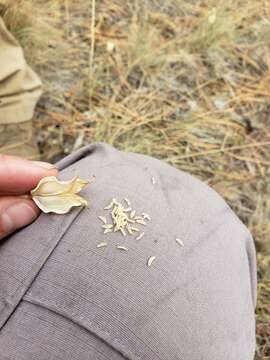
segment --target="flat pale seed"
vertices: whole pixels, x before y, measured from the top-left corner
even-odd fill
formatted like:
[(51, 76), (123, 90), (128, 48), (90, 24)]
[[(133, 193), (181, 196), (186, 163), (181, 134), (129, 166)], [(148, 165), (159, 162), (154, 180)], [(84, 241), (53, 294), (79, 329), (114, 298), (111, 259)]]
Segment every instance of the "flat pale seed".
[(107, 243), (106, 242), (102, 242), (98, 244), (97, 243), (97, 248), (102, 248), (107, 246)]
[(128, 206), (130, 206), (131, 203), (129, 199), (128, 198), (124, 198), (124, 199)]
[(135, 232), (139, 232), (140, 230), (139, 229), (135, 227), (131, 227), (131, 230)]
[(150, 267), (155, 259), (156, 259), (156, 256), (150, 256), (148, 259), (147, 263), (148, 267)]
[(146, 213), (142, 213), (143, 218), (149, 220), (151, 220), (151, 217), (147, 214)]
[(155, 185), (156, 184), (156, 180), (153, 176), (151, 179), (152, 184)]
[(136, 211), (134, 210), (130, 213), (130, 217), (133, 218), (135, 215)]
[(122, 228), (120, 228), (120, 230), (124, 237), (125, 235), (126, 237), (126, 231)]
[(105, 234), (112, 232), (112, 229), (105, 229), (104, 231), (104, 235)]
[(128, 248), (124, 246), (118, 245), (115, 247), (120, 250), (127, 251), (128, 251)]
[(135, 220), (129, 219), (128, 217), (127, 222), (131, 223), (135, 223)]
[(183, 247), (184, 245), (183, 241), (181, 239), (177, 238), (175, 240), (177, 244)]
[(144, 225), (146, 225), (146, 222), (143, 220), (136, 220), (137, 223)]
[(107, 229), (112, 229), (113, 227), (113, 225), (111, 224), (106, 224), (102, 225), (102, 228)]
[(142, 238), (145, 234), (143, 231), (137, 238), (136, 236), (136, 240), (141, 240)]
[(130, 226), (127, 226), (127, 229), (128, 233), (132, 235), (133, 233), (133, 232)]
[(109, 206), (104, 207), (104, 210), (108, 210), (111, 209), (112, 206), (108, 205)]
[(102, 216), (98, 216), (98, 217), (105, 225), (107, 222), (106, 218)]
[(104, 210), (108, 210), (112, 208), (115, 202), (115, 199), (113, 199), (110, 204), (105, 207), (104, 206)]
[(139, 216), (137, 216), (133, 219), (138, 220), (143, 220), (143, 217)]

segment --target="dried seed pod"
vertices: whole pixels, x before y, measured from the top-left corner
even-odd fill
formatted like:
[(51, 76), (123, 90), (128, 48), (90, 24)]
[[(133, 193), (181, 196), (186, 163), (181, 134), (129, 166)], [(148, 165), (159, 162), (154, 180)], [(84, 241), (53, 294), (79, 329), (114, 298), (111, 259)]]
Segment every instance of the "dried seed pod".
[(77, 194), (86, 186), (95, 180), (95, 178), (88, 180), (83, 180), (77, 177), (73, 178), (72, 180), (66, 181), (61, 181), (53, 176), (49, 177), (45, 177), (41, 179), (36, 188), (31, 191), (31, 195), (33, 200), (36, 204), (43, 212), (47, 213), (52, 212), (58, 214), (65, 214), (69, 212), (72, 207), (81, 206), (88, 206), (88, 201)]

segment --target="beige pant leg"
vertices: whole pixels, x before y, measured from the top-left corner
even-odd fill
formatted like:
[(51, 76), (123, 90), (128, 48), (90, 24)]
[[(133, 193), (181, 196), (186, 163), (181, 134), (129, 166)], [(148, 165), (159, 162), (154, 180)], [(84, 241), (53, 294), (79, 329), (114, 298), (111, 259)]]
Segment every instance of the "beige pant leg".
[(15, 39), (8, 31), (1, 16), (0, 18), (0, 153), (18, 156), (31, 159), (39, 159), (39, 153), (33, 134), (33, 128), (31, 120), (33, 116), (35, 106), (42, 92), (41, 82), (37, 75), (32, 71), (26, 63), (23, 52), (21, 48)]
[(41, 87), (41, 82), (37, 75), (27, 66), (22, 49), (12, 35), (8, 31), (1, 17), (0, 20), (0, 125), (29, 121), (32, 118), (35, 106), (42, 92)]

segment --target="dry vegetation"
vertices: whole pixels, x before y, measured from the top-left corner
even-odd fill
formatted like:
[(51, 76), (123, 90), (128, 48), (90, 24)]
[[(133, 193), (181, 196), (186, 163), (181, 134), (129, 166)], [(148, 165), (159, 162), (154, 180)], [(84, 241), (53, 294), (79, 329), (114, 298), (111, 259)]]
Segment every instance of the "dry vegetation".
[(105, 141), (121, 149), (145, 153), (161, 159), (200, 178), (221, 193), (253, 233), (257, 245), (259, 269), (257, 319), (257, 359), (265, 360), (270, 358), (270, 166), (270, 4), (269, 0), (113, 0), (80, 0), (76, 1), (66, 0), (58, 1), (18, 0), (10, 3), (8, 12), (4, 6), (1, 11), (11, 29), (25, 47), (26, 56), (44, 80), (45, 94), (38, 107), (36, 126), (39, 143), (44, 159), (55, 160), (89, 142)]

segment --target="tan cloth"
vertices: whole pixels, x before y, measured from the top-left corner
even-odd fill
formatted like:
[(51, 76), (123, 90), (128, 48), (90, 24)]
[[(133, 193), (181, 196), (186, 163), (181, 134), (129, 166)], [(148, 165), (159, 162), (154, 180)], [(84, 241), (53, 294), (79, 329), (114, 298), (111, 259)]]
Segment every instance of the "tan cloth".
[(9, 33), (1, 17), (0, 20), (0, 125), (23, 122), (32, 119), (34, 108), (42, 92), (41, 87), (41, 82), (37, 75), (27, 66), (22, 50), (15, 38)]

